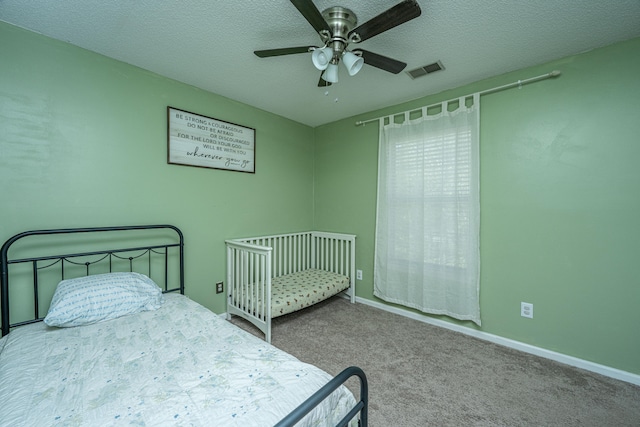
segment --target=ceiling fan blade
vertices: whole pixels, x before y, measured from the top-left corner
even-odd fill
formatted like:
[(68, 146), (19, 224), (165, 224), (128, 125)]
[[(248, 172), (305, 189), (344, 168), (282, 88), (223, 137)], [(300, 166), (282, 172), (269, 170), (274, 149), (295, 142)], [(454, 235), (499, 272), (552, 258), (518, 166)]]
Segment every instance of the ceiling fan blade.
[(299, 46), (301, 47), (281, 48), (276, 49), (260, 50), (254, 51), (254, 54), (262, 58), (275, 56), (279, 56), (292, 54), (305, 53), (310, 52), (310, 48), (314, 46)]
[(361, 55), (364, 60), (364, 63), (375, 67), (394, 74), (397, 74), (403, 70), (407, 65), (406, 63), (381, 55), (368, 51), (360, 49), (353, 52), (361, 52)]
[(332, 85), (332, 83), (324, 80), (322, 77), (322, 72), (318, 82), (318, 87), (327, 87)]
[(352, 30), (348, 33), (348, 37), (351, 42), (357, 43), (368, 39), (408, 21), (421, 15), (421, 10), (416, 0), (405, 0)]
[(299, 11), (303, 16), (312, 26), (319, 34), (322, 30), (326, 30), (327, 34), (331, 36), (331, 30), (329, 26), (325, 20), (320, 12), (311, 0), (291, 0), (291, 2)]

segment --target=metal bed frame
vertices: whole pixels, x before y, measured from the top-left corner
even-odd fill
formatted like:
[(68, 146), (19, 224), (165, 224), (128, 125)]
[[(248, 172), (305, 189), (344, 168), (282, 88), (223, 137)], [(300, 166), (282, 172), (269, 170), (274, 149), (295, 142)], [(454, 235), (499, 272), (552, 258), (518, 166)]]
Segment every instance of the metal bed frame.
[[(146, 256), (148, 260), (148, 269), (147, 274), (151, 275), (152, 258), (164, 256), (164, 281), (163, 292), (173, 292), (178, 291), (184, 295), (184, 241), (182, 232), (176, 227), (171, 225), (146, 225), (142, 226), (127, 226), (39, 230), (28, 231), (15, 235), (7, 240), (3, 245), (0, 252), (1, 260), (0, 303), (2, 327), (2, 336), (8, 335), (10, 328), (40, 321), (44, 318), (40, 314), (39, 282), (38, 277), (40, 271), (51, 268), (60, 268), (60, 280), (65, 279), (65, 265), (81, 265), (85, 267), (85, 275), (90, 275), (90, 267), (108, 263), (108, 271), (113, 272), (115, 260), (129, 260), (129, 271), (133, 271), (133, 261)], [(175, 236), (170, 243), (83, 252), (11, 259), (8, 253), (11, 246), (19, 240), (32, 236), (87, 233), (100, 233), (136, 230), (148, 230), (151, 229), (167, 229), (175, 232)], [(34, 313), (33, 318), (23, 321), (11, 323), (10, 318), (9, 295), (9, 266), (19, 264), (31, 264), (32, 268), (33, 304)], [(169, 249), (176, 247), (179, 252), (179, 282), (178, 287), (168, 288)], [(89, 255), (97, 258), (90, 261), (85, 260)]]
[(358, 422), (360, 427), (368, 427), (368, 384), (365, 373), (358, 367), (352, 366), (344, 370), (336, 376), (328, 383), (311, 396), (294, 410), (274, 426), (277, 427), (292, 427), (321, 402), (340, 386), (353, 376), (357, 376), (360, 381), (360, 400), (340, 422), (336, 427), (344, 427), (348, 425), (349, 421), (355, 417), (359, 411), (360, 415)]
[[(60, 280), (65, 280), (65, 265), (73, 266), (76, 274), (79, 267), (84, 268), (84, 275), (89, 275), (92, 267), (107, 264), (109, 273), (113, 271), (116, 263), (120, 267), (128, 262), (128, 270), (133, 271), (134, 260), (148, 260), (147, 274), (151, 277), (152, 261), (161, 258), (164, 270), (161, 275), (164, 279), (163, 292), (179, 292), (184, 295), (184, 238), (180, 229), (172, 225), (145, 225), (133, 226), (55, 229), (27, 231), (17, 234), (7, 240), (0, 249), (0, 304), (2, 327), (2, 336), (7, 335), (12, 328), (41, 321), (45, 318), (40, 315), (39, 273), (44, 270), (59, 268)], [(114, 249), (103, 249), (42, 256), (31, 256), (12, 258), (8, 255), (10, 248), (17, 242), (32, 236), (67, 235), (90, 233), (97, 233), (101, 236), (112, 232), (161, 229), (172, 231), (172, 236), (163, 239), (163, 243), (158, 244), (127, 246)], [(348, 367), (279, 422), (275, 427), (292, 427), (329, 395), (354, 375), (360, 379), (360, 399), (338, 425), (340, 427), (346, 426), (359, 412), (359, 426), (364, 427), (368, 426), (368, 386), (365, 373), (359, 367)], [(33, 298), (33, 316), (29, 319), (12, 323), (10, 319), (9, 290), (9, 269), (11, 265), (30, 264)], [(178, 252), (179, 262), (178, 270), (179, 282), (177, 287), (169, 287), (169, 279), (170, 251), (173, 247)]]

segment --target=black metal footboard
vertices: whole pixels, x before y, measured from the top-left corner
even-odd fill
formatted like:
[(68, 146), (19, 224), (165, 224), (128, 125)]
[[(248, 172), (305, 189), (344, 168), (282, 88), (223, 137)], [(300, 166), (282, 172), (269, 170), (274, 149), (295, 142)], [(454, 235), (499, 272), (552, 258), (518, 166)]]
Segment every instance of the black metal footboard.
[(353, 376), (357, 376), (360, 380), (360, 400), (340, 422), (336, 427), (345, 427), (358, 413), (360, 414), (359, 423), (360, 427), (368, 427), (368, 385), (365, 373), (358, 367), (352, 366), (344, 370), (279, 422), (275, 427), (292, 427), (334, 391), (342, 385)]

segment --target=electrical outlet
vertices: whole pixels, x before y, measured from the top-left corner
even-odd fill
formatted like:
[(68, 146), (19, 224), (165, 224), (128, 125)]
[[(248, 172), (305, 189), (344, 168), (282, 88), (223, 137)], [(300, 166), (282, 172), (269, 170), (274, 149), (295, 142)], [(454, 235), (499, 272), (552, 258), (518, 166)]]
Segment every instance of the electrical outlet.
[(357, 270), (357, 280), (362, 280), (362, 270)]
[(529, 318), (533, 318), (533, 304), (531, 303), (521, 302), (521, 316), (524, 317)]
[(223, 282), (220, 282), (216, 283), (216, 293), (218, 294), (223, 292), (224, 290), (223, 286)]

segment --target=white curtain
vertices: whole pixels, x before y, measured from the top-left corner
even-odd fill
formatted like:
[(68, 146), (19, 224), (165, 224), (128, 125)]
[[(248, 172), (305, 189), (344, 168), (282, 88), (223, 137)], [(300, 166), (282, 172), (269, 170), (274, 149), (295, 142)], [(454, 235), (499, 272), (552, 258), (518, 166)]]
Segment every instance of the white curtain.
[(480, 206), (479, 201), (479, 93), (472, 97), (442, 103), (437, 114), (429, 115), (434, 106), (423, 107), (421, 117), (410, 120), (410, 113), (406, 111), (403, 124), (395, 124), (391, 115), (386, 126), (384, 117), (380, 119), (378, 195), (374, 276), (374, 295), (384, 300), (414, 308), (427, 313), (445, 315), (462, 320), (471, 320), (480, 326), (479, 287), (480, 262), (479, 245)]

